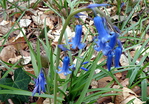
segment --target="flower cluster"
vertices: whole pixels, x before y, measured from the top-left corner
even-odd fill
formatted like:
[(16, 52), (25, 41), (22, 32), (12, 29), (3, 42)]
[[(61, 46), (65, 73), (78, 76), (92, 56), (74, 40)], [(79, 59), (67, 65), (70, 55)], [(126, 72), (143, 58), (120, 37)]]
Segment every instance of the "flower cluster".
[[(109, 71), (110, 71), (112, 64), (113, 59), (114, 57), (114, 61), (115, 67), (119, 67), (119, 62), (122, 51), (122, 46), (120, 40), (118, 38), (119, 34), (115, 32), (110, 30), (107, 25), (106, 23), (106, 19), (100, 16), (97, 16), (97, 14), (94, 18), (94, 24), (98, 33), (98, 35), (95, 40), (96, 45), (94, 47), (95, 50), (98, 51), (102, 51), (105, 56), (107, 56), (107, 67)], [(115, 25), (114, 29), (115, 27), (118, 32), (119, 30)], [(94, 5), (93, 7), (95, 7)]]
[(33, 91), (32, 96), (36, 95), (34, 94), (37, 93), (41, 94), (41, 92), (45, 92), (45, 86), (46, 82), (43, 71), (42, 69), (39, 74), (37, 79), (35, 79), (35, 87)]
[[(96, 45), (94, 47), (95, 50), (99, 52), (100, 51), (104, 52), (103, 53), (107, 58), (107, 67), (109, 71), (110, 71), (113, 61), (114, 58), (114, 63), (116, 68), (119, 67), (119, 62), (122, 51), (122, 46), (120, 40), (118, 38), (120, 30), (115, 26), (112, 27), (118, 32), (116, 32), (112, 31), (108, 28), (106, 19), (103, 17), (97, 15), (95, 9), (93, 8), (97, 7), (102, 6), (107, 6), (110, 4), (91, 4), (86, 7), (92, 9), (95, 14), (95, 17), (93, 19), (95, 27), (98, 33), (99, 34), (95, 37), (94, 41)], [(82, 25), (76, 25), (75, 32), (75, 36), (69, 44), (73, 45), (70, 47), (73, 49), (79, 48), (77, 49), (82, 49), (84, 48), (86, 44), (85, 43), (81, 43), (82, 27)], [(59, 45), (59, 49), (60, 48), (64, 51), (71, 51), (65, 47), (63, 46), (65, 45)], [(80, 13), (79, 13), (74, 16), (77, 18), (79, 18), (80, 15), (84, 15)], [(62, 72), (62, 70), (58, 73), (63, 72), (65, 71), (63, 70)], [(66, 71), (65, 69), (66, 73), (69, 73)], [(64, 63), (64, 60), (63, 61)]]

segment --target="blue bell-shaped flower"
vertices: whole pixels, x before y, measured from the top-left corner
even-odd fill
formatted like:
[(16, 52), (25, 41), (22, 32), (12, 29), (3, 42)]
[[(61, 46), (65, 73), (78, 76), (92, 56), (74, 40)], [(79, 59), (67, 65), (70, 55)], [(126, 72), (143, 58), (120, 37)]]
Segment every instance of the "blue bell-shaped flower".
[(85, 44), (83, 43), (81, 43), (81, 41), (82, 29), (82, 25), (76, 25), (75, 32), (75, 36), (76, 37), (72, 38), (72, 42), (69, 42), (69, 44), (72, 44), (72, 49), (76, 49), (78, 47), (79, 49), (83, 49), (85, 46)]
[(111, 69), (112, 64), (113, 56), (110, 51), (107, 56), (107, 67), (109, 72)]
[(105, 26), (104, 25), (103, 18), (99, 16), (95, 16), (97, 17), (94, 17), (94, 24), (98, 33), (98, 38), (101, 42), (102, 40), (102, 44), (103, 43), (109, 40), (110, 39), (110, 35), (107, 30)]
[(64, 73), (65, 77), (67, 74), (71, 74), (73, 72), (68, 69), (73, 67), (68, 65), (70, 64), (70, 60), (68, 56), (65, 56), (63, 60), (63, 66), (58, 68), (61, 69), (58, 73), (57, 71), (58, 74), (63, 73)]
[(122, 48), (121, 47), (117, 47), (115, 50), (115, 57), (114, 61), (115, 63), (115, 67), (118, 68), (119, 66), (119, 62), (122, 52)]
[(34, 94), (37, 93), (41, 94), (41, 92), (45, 92), (45, 86), (46, 82), (43, 71), (42, 69), (39, 74), (37, 79), (35, 79), (35, 87), (33, 91), (32, 96), (36, 95)]

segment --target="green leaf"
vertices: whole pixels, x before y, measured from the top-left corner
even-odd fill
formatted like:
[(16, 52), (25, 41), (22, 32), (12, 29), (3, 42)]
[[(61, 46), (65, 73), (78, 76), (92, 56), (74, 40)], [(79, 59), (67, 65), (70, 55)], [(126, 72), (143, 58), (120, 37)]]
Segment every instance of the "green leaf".
[[(6, 85), (9, 86), (20, 89), (25, 90), (29, 89), (28, 88), (28, 83), (29, 83), (31, 79), (22, 69), (23, 68), (19, 68), (15, 70), (14, 75), (14, 80), (13, 80), (10, 78), (4, 78), (0, 79), (0, 84)], [(1, 96), (0, 95), (0, 100), (5, 101), (10, 98), (15, 97), (15, 98), (19, 99), (24, 102), (28, 101), (28, 100), (27, 96), (19, 95), (13, 95), (5, 94)], [(1, 88), (0, 88), (0, 90), (5, 90)]]
[[(0, 79), (0, 84), (11, 86), (13, 85), (13, 83), (12, 79), (8, 78), (4, 78)], [(0, 95), (0, 101), (1, 99), (3, 103), (5, 101), (9, 98), (14, 97), (14, 95), (4, 94), (6, 95)], [(1, 86), (0, 88), (0, 92), (2, 90)]]

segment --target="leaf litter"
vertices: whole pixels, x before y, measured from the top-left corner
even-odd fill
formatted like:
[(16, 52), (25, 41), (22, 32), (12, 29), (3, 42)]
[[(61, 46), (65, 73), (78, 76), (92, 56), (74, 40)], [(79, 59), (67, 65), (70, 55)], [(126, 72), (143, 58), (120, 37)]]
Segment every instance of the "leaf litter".
[[(39, 36), (41, 32), (37, 29), (43, 29), (44, 25), (48, 26), (50, 30), (49, 30), (47, 34), (49, 38), (53, 40), (51, 45), (55, 46), (58, 44), (58, 40), (62, 27), (62, 22), (60, 18), (52, 11), (51, 10), (47, 12), (47, 10), (50, 10), (43, 7), (43, 9), (41, 4), (39, 4), (38, 9), (30, 9), (26, 12), (25, 16), (23, 16), (19, 23), (20, 27), (21, 27), (22, 27), (22, 31), (17, 30), (10, 33), (9, 38), (5, 44), (2, 44), (2, 42), (1, 42), (1, 46), (5, 45), (1, 52), (0, 53), (0, 59), (3, 61), (14, 64), (22, 59), (21, 63), (26, 71), (32, 74), (34, 74), (34, 72), (31, 64), (30, 63), (31, 59), (28, 46), (23, 36), (26, 35), (28, 40), (33, 39), (31, 41), (33, 44), (34, 50), (36, 50), (36, 41), (37, 37)], [(122, 88), (122, 92), (117, 92), (121, 95), (116, 95), (115, 102), (116, 103), (109, 103), (112, 101), (113, 97), (105, 97), (99, 98), (97, 102), (100, 104), (106, 102), (108, 103), (106, 104), (125, 104), (129, 102), (131, 100), (133, 100), (133, 103), (138, 104), (143, 104), (143, 102), (142, 101), (138, 99), (138, 95), (140, 95), (140, 88), (139, 86), (135, 86), (132, 90), (128, 88), (127, 87), (129, 83), (129, 79), (125, 76), (127, 72), (127, 70), (124, 74), (124, 72), (115, 73), (115, 76), (118, 80), (124, 87)], [(110, 77), (105, 77), (98, 80), (93, 80), (90, 86), (93, 88), (103, 88), (107, 86), (110, 81), (114, 80)], [(14, 23), (14, 21), (5, 21), (5, 20), (1, 18), (0, 27), (0, 36), (3, 36), (9, 32), (12, 27)], [(113, 21), (118, 22), (117, 21), (120, 16), (116, 15), (116, 6), (111, 7), (106, 10), (110, 13), (110, 14)], [(129, 65), (128, 61), (128, 57), (124, 54), (122, 54), (120, 61), (121, 66), (127, 66)], [(92, 33), (96, 32), (89, 26), (94, 24), (92, 20), (87, 20), (86, 17), (80, 17), (82, 18), (84, 22), (88, 23), (87, 25), (90, 29)], [(68, 26), (66, 30), (66, 31), (68, 35), (68, 39), (72, 38), (74, 34), (72, 27)], [(127, 36), (130, 36), (134, 34), (134, 33), (138, 35), (139, 37), (139, 35), (138, 31), (132, 32), (133, 31), (129, 29), (128, 34), (124, 34)], [(123, 12), (119, 19), (122, 21), (118, 21), (119, 22), (123, 21), (125, 20), (124, 15), (127, 16), (127, 14), (126, 14), (122, 11)], [(135, 47), (134, 52), (132, 50), (131, 52), (131, 56), (134, 57), (134, 53), (141, 47), (141, 45), (137, 47)], [(47, 102), (49, 103), (48, 99), (42, 100), (44, 99), (38, 99), (38, 102), (46, 104)], [(120, 89), (120, 86), (118, 86), (115, 83), (108, 87), (112, 88), (116, 88)], [(89, 43), (90, 42), (92, 41), (93, 37), (92, 35), (88, 35), (87, 39)], [(16, 20), (22, 14), (16, 13), (13, 19)], [(27, 7), (28, 3), (23, 3), (19, 5), (22, 7)], [(29, 5), (33, 5), (36, 1), (37, 0), (32, 0)], [(8, 12), (8, 14), (12, 14), (10, 13), (15, 11), (12, 9), (6, 12)], [(83, 33), (86, 33), (87, 29), (87, 28), (83, 27)], [(42, 56), (46, 56), (44, 51), (42, 50), (41, 50)], [(96, 57), (96, 52), (95, 54), (94, 52), (92, 60)], [(62, 75), (59, 76), (63, 79), (67, 78), (66, 77)], [(148, 49), (146, 52), (141, 55), (143, 55), (148, 54)], [(106, 58), (104, 58), (97, 63), (100, 63)], [(101, 69), (96, 69), (99, 71), (96, 73), (100, 73)], [(148, 34), (146, 34), (146, 39), (148, 38)], [(13, 0), (8, 1), (12, 3)], [(17, 25), (15, 29), (19, 28)], [(32, 37), (36, 37), (34, 40)], [(63, 42), (65, 43), (65, 41), (63, 38)], [(108, 93), (113, 93), (112, 91)], [(86, 14), (88, 13), (84, 13), (82, 14)], [(124, 38), (124, 42), (126, 41)], [(104, 10), (103, 8), (100, 9)], [(29, 33), (31, 32), (32, 34)], [(42, 49), (43, 47), (40, 48)]]

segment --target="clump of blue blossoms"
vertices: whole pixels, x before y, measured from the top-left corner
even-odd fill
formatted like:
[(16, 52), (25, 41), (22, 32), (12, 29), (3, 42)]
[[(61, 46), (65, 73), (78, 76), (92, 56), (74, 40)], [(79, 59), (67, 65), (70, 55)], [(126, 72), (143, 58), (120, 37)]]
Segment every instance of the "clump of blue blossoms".
[[(103, 17), (97, 15), (94, 9), (95, 7), (102, 6), (106, 6), (109, 4), (91, 4), (87, 6), (87, 8), (91, 8), (94, 12), (95, 13), (94, 22), (95, 27), (98, 33), (98, 35), (95, 40), (95, 44), (94, 49), (97, 51), (102, 51), (105, 56), (107, 56), (107, 67), (110, 72), (113, 60), (114, 58), (114, 63), (116, 68), (120, 67), (119, 66), (119, 63), (120, 57), (122, 53), (122, 46), (120, 40), (118, 38), (119, 34), (117, 32), (111, 31), (108, 27), (106, 23), (106, 19)], [(116, 27), (116, 26), (112, 28), (116, 29), (117, 31), (121, 31)]]
[(42, 68), (39, 74), (37, 79), (35, 79), (35, 87), (32, 93), (32, 97), (33, 95), (34, 97), (35, 93), (39, 93), (40, 96), (41, 92), (45, 92), (45, 88), (46, 82)]
[[(110, 72), (112, 64), (113, 62), (116, 68), (120, 67), (119, 66), (119, 63), (120, 57), (122, 53), (122, 46), (120, 40), (118, 38), (120, 30), (115, 26), (113, 26), (113, 28), (115, 31), (110, 30), (107, 25), (107, 22), (105, 18), (97, 15), (95, 8), (95, 7), (104, 6), (109, 6), (109, 4), (91, 4), (86, 7), (92, 9), (95, 15), (94, 19), (93, 17), (94, 24), (98, 34), (95, 38), (94, 41), (95, 42), (94, 49), (99, 52), (100, 50), (107, 58), (107, 67)], [(79, 48), (77, 49), (82, 49), (84, 48), (86, 44), (85, 43), (81, 43), (82, 27), (82, 25), (76, 25), (75, 32), (75, 36), (69, 44), (73, 45), (70, 47), (73, 49)], [(60, 49), (62, 49), (64, 51), (71, 51), (65, 47), (63, 46), (65, 45), (58, 45)], [(79, 16), (84, 14), (79, 13), (75, 15), (76, 18), (80, 18)], [(115, 32), (116, 31), (118, 32)]]

